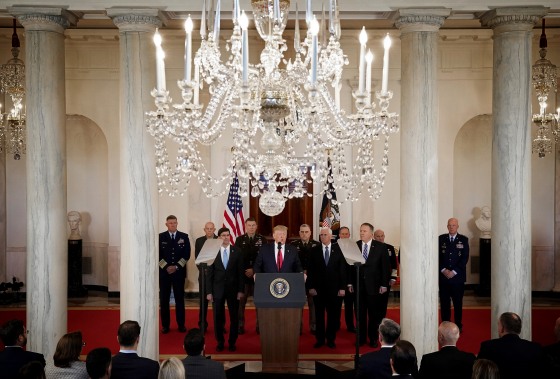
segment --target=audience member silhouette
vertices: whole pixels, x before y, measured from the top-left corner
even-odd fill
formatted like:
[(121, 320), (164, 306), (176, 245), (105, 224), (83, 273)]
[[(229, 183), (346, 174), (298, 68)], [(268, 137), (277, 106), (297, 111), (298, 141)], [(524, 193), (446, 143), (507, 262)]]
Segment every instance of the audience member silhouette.
[(56, 348), (52, 362), (51, 360), (46, 364), (45, 372), (47, 379), (71, 378), (80, 379), (88, 379), (88, 375), (85, 362), (81, 362), (79, 359), (83, 345), (82, 334), (80, 331), (76, 331), (63, 335), (58, 342)]
[(109, 379), (111, 375), (112, 363), (111, 350), (105, 347), (102, 347), (91, 350), (87, 355), (86, 360), (86, 369), (90, 379)]
[(0, 331), (0, 336), (5, 346), (4, 350), (0, 352), (0, 371), (2, 374), (2, 378), (8, 379), (12, 379), (17, 377), (20, 368), (29, 362), (36, 361), (40, 362), (43, 367), (45, 366), (45, 360), (43, 354), (23, 350), (27, 342), (27, 332), (22, 321), (13, 319), (4, 323)]

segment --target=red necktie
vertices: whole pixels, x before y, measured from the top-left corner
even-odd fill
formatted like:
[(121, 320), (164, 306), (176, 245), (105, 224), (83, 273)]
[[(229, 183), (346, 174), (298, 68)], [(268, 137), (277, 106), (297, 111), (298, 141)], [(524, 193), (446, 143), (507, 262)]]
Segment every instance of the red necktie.
[(280, 244), (278, 244), (277, 265), (279, 273), (280, 272), (282, 265), (283, 261), (282, 252), (282, 245)]

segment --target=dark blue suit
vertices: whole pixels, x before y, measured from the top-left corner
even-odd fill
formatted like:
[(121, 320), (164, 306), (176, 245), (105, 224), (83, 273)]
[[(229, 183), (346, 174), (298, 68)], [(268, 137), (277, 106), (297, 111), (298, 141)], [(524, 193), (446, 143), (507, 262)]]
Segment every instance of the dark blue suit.
[(359, 361), (358, 378), (362, 379), (371, 378), (387, 379), (391, 378), (392, 374), (390, 363), (390, 359), (391, 347), (382, 347), (380, 350), (364, 354), (360, 357)]
[(33, 361), (38, 361), (45, 367), (45, 360), (43, 354), (27, 351), (20, 347), (16, 346), (10, 346), (12, 347), (7, 347), (2, 351), (0, 351), (0, 372), (2, 373), (1, 378), (14, 379), (17, 377), (19, 369), (26, 364)]
[(276, 242), (264, 245), (259, 250), (254, 266), (254, 273), (274, 273), (278, 272), (287, 273), (298, 273), (303, 272), (303, 270), (297, 251), (294, 247), (288, 244), (282, 246), (283, 256), (283, 261), (281, 269), (278, 270), (275, 253), (275, 248)]
[[(178, 328), (185, 327), (184, 287), (187, 268), (187, 262), (190, 257), (190, 242), (187, 234), (182, 232), (177, 231), (173, 241), (168, 230), (159, 234), (159, 270), (160, 304), (161, 320), (163, 328), (169, 328), (170, 322), (170, 312), (169, 305), (171, 288), (173, 288), (176, 306), (176, 317)], [(170, 266), (177, 266), (178, 270), (172, 274), (167, 273), (166, 269)]]
[(111, 378), (116, 379), (128, 379), (132, 378), (139, 379), (157, 379), (159, 371), (159, 366), (158, 362), (144, 357), (140, 357), (135, 353), (122, 353), (120, 352), (113, 356), (112, 361)]
[(213, 298), (214, 321), (215, 335), (217, 341), (219, 345), (224, 345), (225, 305), (226, 301), (229, 312), (230, 323), (229, 346), (235, 345), (238, 335), (239, 320), (238, 316), (239, 302), (236, 295), (244, 292), (244, 279), (243, 256), (230, 245), (229, 247), (228, 262), (227, 269), (224, 265), (222, 257), (221, 249), (212, 265), (208, 267), (208, 273), (206, 285), (207, 294), (212, 294)]
[[(469, 256), (469, 246), (468, 237), (457, 233), (453, 242), (451, 242), (449, 234), (441, 234), (439, 238), (439, 291), (441, 314), (442, 321), (451, 321), (451, 300), (453, 301), (454, 311), (454, 322), (462, 330), (462, 307), (464, 291), (464, 286), (466, 279), (466, 266)], [(457, 273), (453, 278), (447, 279), (441, 271), (446, 268)]]

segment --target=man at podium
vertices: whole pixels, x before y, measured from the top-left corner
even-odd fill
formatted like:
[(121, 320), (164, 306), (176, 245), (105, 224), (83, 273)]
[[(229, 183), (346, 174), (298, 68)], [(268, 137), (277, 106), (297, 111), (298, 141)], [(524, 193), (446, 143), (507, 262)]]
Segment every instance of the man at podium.
[(273, 232), (274, 243), (263, 245), (260, 249), (254, 265), (254, 273), (297, 273), (304, 272), (296, 249), (291, 244), (286, 244), (287, 234), (287, 227), (282, 225), (278, 225), (274, 227)]

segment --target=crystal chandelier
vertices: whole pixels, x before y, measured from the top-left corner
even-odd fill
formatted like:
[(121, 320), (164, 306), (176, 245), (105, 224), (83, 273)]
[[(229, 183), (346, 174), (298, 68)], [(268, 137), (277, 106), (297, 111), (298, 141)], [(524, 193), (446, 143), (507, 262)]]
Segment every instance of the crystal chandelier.
[(13, 156), (15, 160), (21, 159), (21, 154), (25, 154), (25, 128), (26, 124), (25, 119), (25, 110), (23, 102), (25, 94), (25, 66), (22, 60), (18, 58), (20, 47), (20, 43), (16, 28), (16, 21), (14, 18), (13, 23), (12, 46), (12, 58), (7, 63), (0, 66), (0, 90), (4, 95), (5, 99), (11, 102), (10, 110), (6, 101), (5, 114), (0, 110), (0, 152), (4, 153), (4, 149)]
[[(287, 24), (290, 0), (251, 0), (252, 16), (258, 33), (264, 44), (258, 63), (249, 64), (248, 19), (235, 0), (233, 6), (233, 32), (226, 46), (229, 56), (222, 61), (219, 45), (220, 0), (214, 13), (212, 0), (209, 11), (204, 0), (200, 27), (201, 45), (192, 58), (192, 37), (193, 25), (190, 15), (186, 21), (185, 62), (184, 78), (178, 82), (183, 103), (173, 104), (165, 85), (164, 55), (160, 32), (155, 33), (157, 85), (152, 92), (157, 110), (146, 113), (146, 125), (150, 134), (155, 137), (156, 169), (159, 190), (174, 195), (183, 193), (194, 175), (200, 183), (203, 191), (210, 197), (224, 195), (236, 174), (239, 179), (240, 196), (260, 196), (259, 205), (263, 213), (272, 216), (282, 212), (286, 199), (315, 195), (307, 190), (307, 184), (312, 181), (322, 184), (317, 195), (336, 190), (338, 202), (358, 199), (363, 191), (375, 200), (380, 196), (388, 168), (389, 135), (399, 131), (398, 114), (387, 111), (393, 93), (387, 89), (390, 40), (388, 34), (384, 41), (384, 62), (381, 89), (373, 93), (371, 89), (371, 66), (374, 55), (366, 52), (367, 34), (364, 28), (360, 35), (359, 87), (353, 92), (355, 112), (341, 110), (340, 97), (343, 68), (349, 62), (340, 45), (341, 31), (336, 0), (330, 0), (328, 12), (328, 30), (324, 8), (320, 24), (311, 11), (311, 0), (307, 0), (306, 22), (307, 30), (305, 38), (301, 39), (297, 3), (295, 8), (294, 53), (290, 60), (283, 57), (288, 47), (282, 35)], [(220, 176), (212, 176), (202, 159), (199, 147), (213, 145), (229, 127), (231, 131), (231, 158)], [(177, 143), (177, 162), (170, 164), (167, 141)], [(206, 84), (211, 97), (205, 106), (201, 104), (199, 94)], [(379, 165), (374, 162), (374, 146), (377, 139), (381, 144), (382, 152)], [(345, 150), (354, 151), (357, 155), (353, 158)]]
[(547, 51), (547, 41), (545, 31), (545, 20), (543, 17), (542, 22), (542, 33), (540, 39), (540, 59), (536, 61), (532, 68), (532, 79), (534, 88), (536, 93), (540, 108), (540, 112), (533, 115), (532, 120), (537, 126), (537, 134), (532, 144), (532, 152), (537, 153), (539, 158), (543, 158), (548, 153), (552, 153), (552, 135), (557, 144), (560, 137), (560, 132), (559, 128), (560, 122), (560, 107), (555, 114), (546, 112), (548, 97), (551, 91), (556, 92), (557, 88), (557, 67), (550, 62), (546, 57)]

